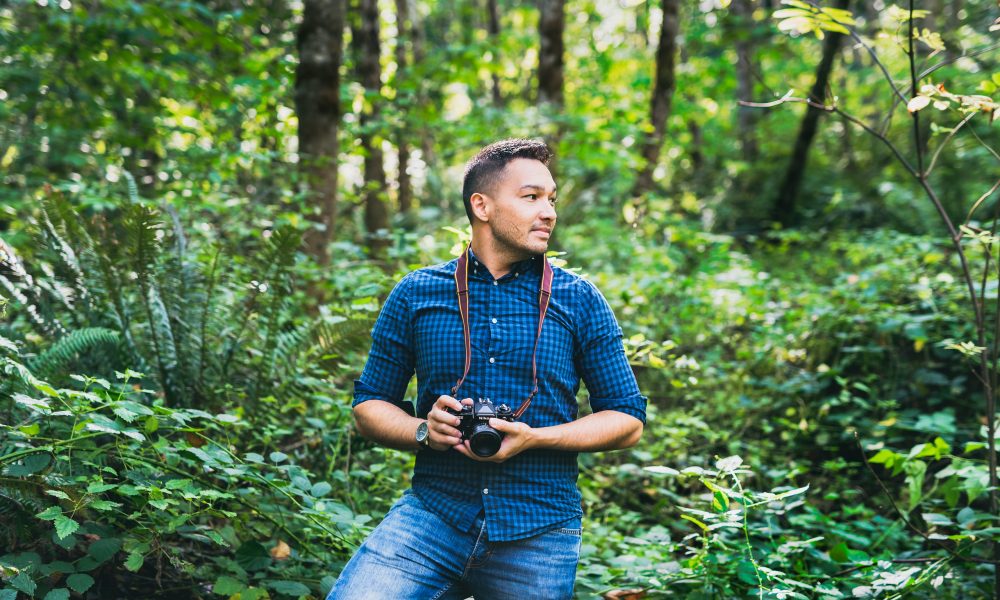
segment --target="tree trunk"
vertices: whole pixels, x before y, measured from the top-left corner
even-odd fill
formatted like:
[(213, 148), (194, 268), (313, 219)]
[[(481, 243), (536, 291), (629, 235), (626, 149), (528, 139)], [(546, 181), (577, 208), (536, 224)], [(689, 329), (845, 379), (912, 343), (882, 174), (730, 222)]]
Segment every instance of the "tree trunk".
[[(779, 222), (784, 226), (795, 224), (798, 197), (808, 158), (809, 149), (817, 131), (819, 119), (824, 111), (808, 105), (806, 113), (801, 124), (788, 167), (772, 210), (772, 219)], [(815, 81), (809, 94), (809, 99), (818, 103), (824, 103), (826, 96), (826, 91), (836, 56), (841, 46), (843, 34), (832, 32), (826, 32), (821, 61), (817, 69)], [(837, 0), (837, 8), (846, 10), (850, 0)]]
[(564, 0), (539, 0), (540, 15), (539, 26), (540, 43), (539, 54), (538, 81), (538, 98), (539, 104), (550, 104), (556, 107), (562, 107), (564, 103), (564, 43), (563, 38), (565, 22), (565, 13)]
[(374, 135), (374, 129), (380, 128), (381, 79), (380, 60), (379, 15), (377, 0), (357, 0), (356, 15), (352, 23), (357, 75), (365, 90), (366, 101), (359, 118), (360, 139), (364, 160), (364, 182), (361, 196), (364, 203), (364, 221), (371, 258), (381, 259), (388, 244), (389, 215), (385, 200), (386, 182), (381, 145), (377, 140), (382, 137)]
[[(493, 49), (493, 60), (494, 64), (499, 64), (499, 48), (500, 18), (497, 0), (487, 0), (488, 18), (488, 31)], [(492, 101), (495, 107), (502, 107), (504, 103), (500, 87), (499, 75), (494, 71), (492, 74)]]
[(633, 196), (639, 196), (653, 188), (653, 172), (658, 162), (676, 85), (677, 38), (679, 33), (679, 10), (680, 0), (662, 0), (663, 19), (656, 56), (654, 84), (650, 108), (650, 118), (653, 131), (644, 138), (641, 151), (643, 162), (633, 188)]
[[(732, 0), (731, 7), (733, 15), (737, 18), (734, 44), (737, 58), (736, 70), (737, 82), (737, 95), (739, 100), (753, 101), (754, 97), (753, 75), (755, 63), (754, 41), (753, 37), (755, 28), (752, 0)], [(740, 104), (737, 115), (737, 127), (743, 160), (753, 163), (759, 154), (755, 133), (755, 127), (758, 109)]]
[(314, 257), (320, 265), (329, 265), (329, 251), (337, 203), (338, 157), (339, 152), (338, 129), (341, 116), (339, 71), (343, 56), (344, 0), (305, 0), (303, 19), (297, 33), (299, 60), (296, 73), (294, 98), (298, 120), (298, 148), (301, 170), (307, 185), (309, 204), (319, 209), (310, 211), (310, 218), (316, 222), (316, 227), (305, 236), (306, 251)]
[[(407, 171), (409, 166), (410, 152), (408, 137), (408, 125), (404, 108), (400, 128), (397, 134), (398, 168), (398, 185), (397, 198), (399, 210), (407, 226), (411, 220), (413, 192), (410, 177)], [(409, 13), (408, 0), (395, 0), (396, 10), (397, 34), (395, 52), (396, 63), (397, 99), (403, 93), (398, 82), (408, 78), (407, 63), (406, 40), (411, 37), (411, 22)]]

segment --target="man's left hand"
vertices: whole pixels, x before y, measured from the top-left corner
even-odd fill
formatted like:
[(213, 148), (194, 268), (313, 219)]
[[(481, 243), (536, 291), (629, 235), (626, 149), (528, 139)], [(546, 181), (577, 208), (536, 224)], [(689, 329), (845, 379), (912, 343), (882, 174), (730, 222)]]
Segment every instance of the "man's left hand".
[(511, 422), (491, 417), (489, 425), (498, 431), (505, 434), (498, 452), (492, 456), (486, 457), (480, 457), (473, 453), (467, 440), (462, 443), (453, 447), (458, 452), (475, 461), (501, 463), (532, 447), (535, 440), (534, 431), (530, 426), (521, 422)]

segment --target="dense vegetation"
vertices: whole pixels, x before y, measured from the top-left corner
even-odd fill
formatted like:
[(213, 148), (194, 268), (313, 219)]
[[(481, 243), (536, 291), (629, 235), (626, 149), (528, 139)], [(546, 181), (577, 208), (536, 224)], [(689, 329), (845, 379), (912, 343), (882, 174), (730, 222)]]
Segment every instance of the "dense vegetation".
[(577, 589), (580, 598), (997, 598), (1000, 556), (995, 445), (999, 333), (997, 130), (997, 4), (984, 0), (889, 5), (879, 0), (822, 4), (747, 0), (682, 2), (339, 0), (162, 2), (39, 0), (0, 7), (0, 459), (0, 598), (321, 598), (355, 548), (407, 486), (413, 455), (376, 447), (353, 432), (349, 401), (381, 302), (404, 272), (453, 257), (469, 234), (459, 195), (461, 165), (479, 146), (503, 136), (543, 137), (556, 147), (561, 204), (552, 258), (592, 278), (613, 306), (650, 412), (642, 443), (630, 451), (580, 456), (586, 517)]

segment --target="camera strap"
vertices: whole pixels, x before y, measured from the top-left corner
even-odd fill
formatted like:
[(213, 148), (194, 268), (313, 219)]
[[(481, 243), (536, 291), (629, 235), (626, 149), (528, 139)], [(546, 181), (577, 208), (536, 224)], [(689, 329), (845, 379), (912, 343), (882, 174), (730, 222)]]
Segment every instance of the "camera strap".
[[(471, 335), (469, 315), (468, 256), (471, 245), (469, 245), (459, 258), (455, 274), (456, 287), (463, 329), (465, 352), (465, 365), (463, 374), (456, 384), (452, 389), (452, 396), (456, 397), (458, 392), (469, 372), (471, 365)], [(537, 353), (543, 324), (550, 300), (552, 291), (553, 271), (549, 261), (543, 257), (543, 270), (539, 293), (539, 317), (532, 359), (532, 373), (533, 377), (532, 390), (529, 396), (513, 414), (515, 421), (523, 414), (530, 404), (532, 399), (538, 390), (537, 371)]]

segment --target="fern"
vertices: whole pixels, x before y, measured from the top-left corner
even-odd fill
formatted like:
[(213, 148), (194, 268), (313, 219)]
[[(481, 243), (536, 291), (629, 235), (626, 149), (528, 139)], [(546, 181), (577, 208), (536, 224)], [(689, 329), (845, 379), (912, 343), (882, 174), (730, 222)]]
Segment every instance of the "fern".
[(33, 479), (23, 479), (4, 476), (0, 476), (0, 539), (4, 540), (4, 547), (15, 547), (17, 539), (31, 539), (32, 533), (40, 529), (40, 522), (33, 516), (45, 509), (50, 503), (44, 494), (45, 485), (41, 482)]
[(58, 341), (28, 364), (29, 369), (41, 377), (47, 377), (64, 371), (80, 357), (103, 346), (117, 347), (120, 338), (117, 332), (102, 328), (85, 328), (72, 331)]

